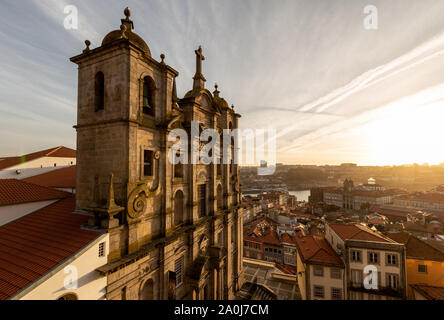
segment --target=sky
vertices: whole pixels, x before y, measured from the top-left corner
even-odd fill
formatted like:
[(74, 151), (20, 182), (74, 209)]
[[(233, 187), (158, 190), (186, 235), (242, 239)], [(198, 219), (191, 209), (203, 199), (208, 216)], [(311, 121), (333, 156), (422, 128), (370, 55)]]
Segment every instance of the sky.
[[(0, 32), (0, 156), (19, 155), (60, 145), (76, 148), (76, 135), (77, 67), (68, 59), (82, 52), (86, 38), (91, 41), (91, 48), (98, 47), (106, 33), (119, 28), (125, 6), (131, 8), (136, 33), (145, 39), (155, 60), (164, 52), (168, 64), (179, 72), (177, 83), (179, 97), (191, 89), (195, 66), (195, 49), (201, 44), (204, 52), (203, 73), (207, 79), (206, 86), (211, 92), (216, 81), (222, 96), (241, 114), (240, 125), (242, 129), (277, 129), (277, 161), (289, 164), (336, 164), (352, 162), (362, 165), (397, 165), (405, 163), (423, 163), (436, 164), (444, 162), (444, 141), (442, 132), (444, 117), (444, 1), (440, 0), (193, 0), (88, 0), (1, 0), (0, 7), (3, 14)], [(78, 10), (79, 25), (77, 30), (66, 30), (64, 7), (73, 4)], [(377, 29), (366, 30), (363, 23), (368, 15), (363, 9), (370, 4), (377, 8)]]

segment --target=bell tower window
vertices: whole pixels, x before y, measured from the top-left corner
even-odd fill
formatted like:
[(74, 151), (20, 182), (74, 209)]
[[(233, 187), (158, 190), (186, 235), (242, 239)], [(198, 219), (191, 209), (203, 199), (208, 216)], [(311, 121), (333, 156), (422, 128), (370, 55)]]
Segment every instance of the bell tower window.
[(153, 175), (153, 151), (149, 150), (144, 150), (143, 155), (143, 175), (146, 177), (152, 177)]
[(95, 98), (94, 102), (95, 106), (95, 111), (103, 110), (104, 108), (104, 97), (105, 93), (104, 84), (104, 75), (102, 72), (98, 72), (95, 77)]
[(149, 115), (154, 117), (155, 115), (154, 95), (155, 89), (154, 81), (149, 77), (148, 76), (144, 78), (143, 83), (143, 98), (142, 102), (143, 114)]

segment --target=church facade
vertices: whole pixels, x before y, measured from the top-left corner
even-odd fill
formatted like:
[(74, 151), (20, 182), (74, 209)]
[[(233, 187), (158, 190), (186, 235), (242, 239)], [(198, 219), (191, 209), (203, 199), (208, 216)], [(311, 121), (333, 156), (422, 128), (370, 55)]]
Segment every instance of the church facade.
[[(165, 55), (158, 61), (153, 58), (146, 42), (134, 32), (134, 26), (127, 8), (119, 30), (112, 31), (104, 38), (100, 47), (91, 50), (88, 40), (84, 51), (71, 59), (78, 67), (77, 162), (77, 176), (76, 211), (91, 214), (87, 228), (102, 230), (109, 233), (108, 263), (95, 271), (107, 277), (106, 299), (233, 299), (243, 283), (242, 250), (242, 215), (238, 168), (231, 151), (229, 163), (172, 164), (167, 155), (175, 142), (167, 138), (172, 129), (183, 128), (191, 138), (192, 122), (198, 122), (200, 129), (211, 128), (221, 133), (225, 129), (237, 129), (240, 117), (219, 94), (218, 88), (212, 93), (205, 88), (205, 78), (202, 73), (203, 53), (201, 47), (196, 52), (196, 69), (192, 89), (180, 100), (176, 93), (177, 71), (165, 63)], [(213, 157), (220, 157), (220, 152)]]

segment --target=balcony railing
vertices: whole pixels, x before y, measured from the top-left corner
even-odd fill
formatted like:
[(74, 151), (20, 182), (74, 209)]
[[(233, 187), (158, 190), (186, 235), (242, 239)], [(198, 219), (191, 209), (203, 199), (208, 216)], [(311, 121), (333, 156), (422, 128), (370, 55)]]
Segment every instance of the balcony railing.
[(366, 289), (362, 283), (355, 283), (350, 281), (348, 284), (348, 289), (353, 291), (357, 291), (370, 294), (373, 294), (389, 296), (401, 298), (405, 298), (405, 289), (400, 287), (400, 288), (395, 289), (391, 287), (378, 286), (378, 289)]

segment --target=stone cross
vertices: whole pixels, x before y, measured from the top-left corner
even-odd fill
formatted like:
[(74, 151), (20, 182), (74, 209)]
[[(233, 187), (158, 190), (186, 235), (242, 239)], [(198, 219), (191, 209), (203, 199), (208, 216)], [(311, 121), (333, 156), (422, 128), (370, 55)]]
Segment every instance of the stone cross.
[(202, 61), (206, 59), (205, 58), (202, 53), (202, 49), (200, 45), (198, 50), (195, 50), (196, 56), (196, 76), (198, 76), (202, 75)]

